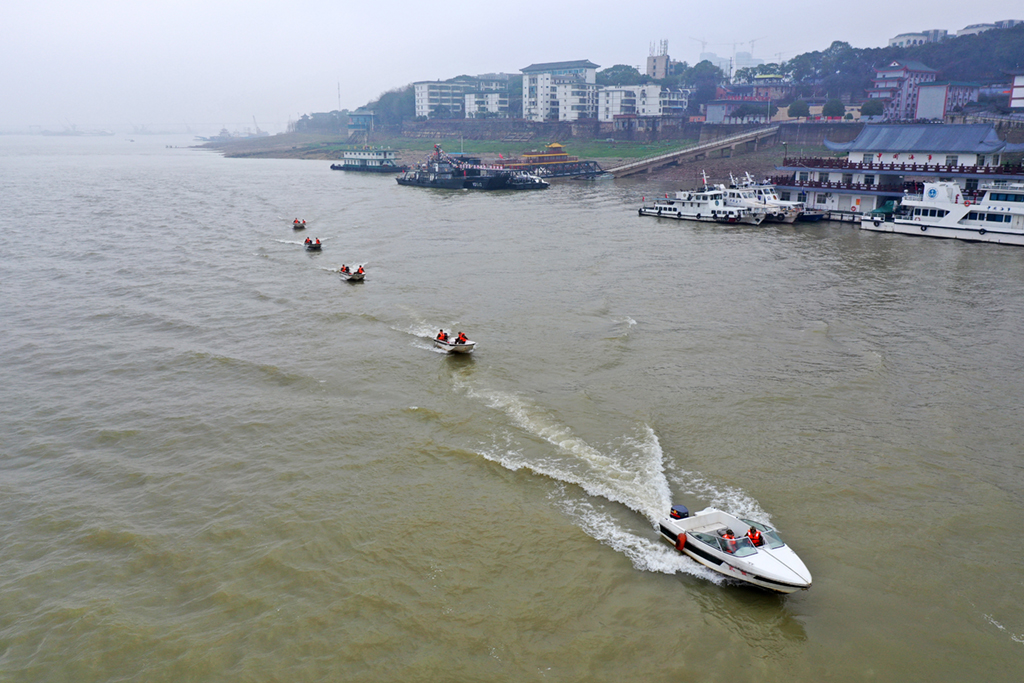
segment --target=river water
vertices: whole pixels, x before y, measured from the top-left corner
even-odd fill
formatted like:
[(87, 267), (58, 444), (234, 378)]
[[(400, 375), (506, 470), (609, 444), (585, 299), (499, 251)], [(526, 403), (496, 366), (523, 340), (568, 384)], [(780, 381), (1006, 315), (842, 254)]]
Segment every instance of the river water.
[[(640, 200), (676, 189), (652, 179), (557, 183), (545, 192), (487, 194), (398, 187), (392, 178), (330, 172), (328, 162), (229, 159), (187, 148), (187, 138), (53, 138), (0, 136), (2, 420), (0, 430), (0, 680), (21, 681), (912, 681), (1018, 681), (1024, 658), (1024, 553), (1020, 541), (1024, 437), (1024, 249), (872, 233), (833, 223), (734, 227), (637, 217)], [(776, 525), (814, 574), (812, 589), (785, 597), (728, 584), (660, 541), (654, 525), (676, 501), (697, 510), (709, 504)], [(441, 328), (464, 332), (479, 345), (471, 357), (449, 357), (431, 349), (430, 338)], [(303, 218), (324, 252), (307, 254), (289, 224)], [(330, 271), (343, 263), (367, 265), (366, 281), (351, 285)]]

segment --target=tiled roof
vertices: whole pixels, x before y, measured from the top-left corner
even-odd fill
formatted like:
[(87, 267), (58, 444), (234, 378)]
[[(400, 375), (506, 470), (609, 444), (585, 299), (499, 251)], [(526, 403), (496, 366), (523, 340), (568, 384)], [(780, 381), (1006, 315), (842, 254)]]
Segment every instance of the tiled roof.
[(909, 125), (866, 125), (855, 140), (845, 143), (835, 143), (825, 139), (825, 146), (835, 151), (892, 152), (943, 152), (986, 153), (1024, 150), (1024, 145), (1009, 144), (1000, 139), (991, 124), (913, 124)]
[(593, 63), (588, 60), (579, 60), (575, 61), (571, 61), (533, 64), (527, 67), (520, 69), (521, 72), (539, 72), (579, 68), (598, 68), (599, 65)]

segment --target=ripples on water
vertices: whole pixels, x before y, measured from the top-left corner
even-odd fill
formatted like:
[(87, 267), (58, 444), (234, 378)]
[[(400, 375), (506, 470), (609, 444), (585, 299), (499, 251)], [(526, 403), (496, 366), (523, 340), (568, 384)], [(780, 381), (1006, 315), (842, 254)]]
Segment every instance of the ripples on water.
[[(1022, 654), (1020, 554), (1011, 543), (1021, 502), (1020, 437), (1024, 250), (873, 234), (829, 224), (740, 229), (635, 217), (640, 196), (672, 190), (649, 180), (556, 184), (547, 192), (517, 195), (429, 192), (334, 172), (321, 162), (227, 160), (149, 140), (7, 138), (0, 173), (9, 230), (0, 238), (4, 365), (0, 667), (13, 680), (509, 680), (848, 679), (1009, 680)], [(730, 586), (660, 542), (653, 527), (672, 502), (716, 506), (779, 525), (815, 575), (812, 591), (784, 598)], [(465, 330), (480, 345), (472, 357), (446, 357), (429, 343), (438, 328)], [(346, 283), (332, 272), (343, 262), (369, 264), (365, 283)], [(323, 240), (323, 254), (303, 252), (305, 234)], [(289, 227), (294, 216), (309, 221), (300, 237)]]

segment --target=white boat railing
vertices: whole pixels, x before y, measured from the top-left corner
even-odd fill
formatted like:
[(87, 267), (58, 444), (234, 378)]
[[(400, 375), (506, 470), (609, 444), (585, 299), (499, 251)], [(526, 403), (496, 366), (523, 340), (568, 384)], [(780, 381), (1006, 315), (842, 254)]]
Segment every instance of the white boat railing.
[(979, 189), (1005, 189), (1024, 190), (1024, 183), (1017, 182), (1013, 181), (1002, 180), (998, 181), (994, 181), (982, 183), (979, 187)]

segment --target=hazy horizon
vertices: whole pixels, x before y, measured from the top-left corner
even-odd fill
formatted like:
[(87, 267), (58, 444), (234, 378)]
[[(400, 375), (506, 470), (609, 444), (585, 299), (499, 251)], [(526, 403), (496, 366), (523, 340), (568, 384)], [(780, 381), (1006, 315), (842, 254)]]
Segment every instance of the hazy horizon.
[(0, 33), (4, 94), (0, 115), (0, 132), (101, 128), (122, 131), (142, 128), (208, 135), (222, 129), (260, 128), (277, 134), (301, 114), (361, 107), (385, 92), (414, 82), (496, 72), (516, 73), (532, 63), (588, 59), (604, 68), (623, 63), (644, 70), (651, 48), (667, 39), (669, 56), (694, 65), (706, 40), (706, 51), (725, 57), (745, 51), (769, 63), (825, 48), (838, 39), (857, 47), (881, 47), (896, 34), (938, 28), (954, 33), (968, 25), (1024, 17), (1003, 2), (982, 1), (970, 6), (943, 0), (903, 3), (897, 13), (880, 0), (866, 0), (853, 9), (840, 10), (803, 0), (741, 6), (742, 13), (697, 2), (655, 0), (635, 9), (606, 1), (553, 3), (528, 0), (498, 7), (462, 0), (439, 3), (395, 1), (368, 5), (317, 0), (308, 2), (202, 3), (191, 1), (146, 3), (102, 0), (89, 4), (44, 0), (8, 8)]

